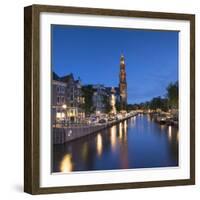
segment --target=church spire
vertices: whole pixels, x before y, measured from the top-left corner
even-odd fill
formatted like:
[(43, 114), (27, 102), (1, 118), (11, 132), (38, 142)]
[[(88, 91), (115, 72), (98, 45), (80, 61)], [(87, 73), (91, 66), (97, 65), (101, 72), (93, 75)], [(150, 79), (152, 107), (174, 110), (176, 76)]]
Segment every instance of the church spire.
[(120, 67), (119, 82), (120, 98), (120, 104), (121, 110), (125, 110), (126, 109), (127, 101), (127, 87), (126, 76), (126, 72), (125, 59), (123, 53), (120, 58)]

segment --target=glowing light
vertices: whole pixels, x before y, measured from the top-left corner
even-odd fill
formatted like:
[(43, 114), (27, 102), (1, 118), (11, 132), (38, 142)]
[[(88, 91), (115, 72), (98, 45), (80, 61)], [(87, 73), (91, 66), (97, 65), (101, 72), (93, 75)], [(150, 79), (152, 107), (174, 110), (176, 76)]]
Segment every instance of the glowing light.
[(66, 103), (65, 105), (64, 103), (62, 106), (63, 109), (66, 109), (67, 107)]
[(125, 141), (127, 138), (127, 121), (124, 121), (124, 131)]
[(96, 111), (96, 115), (100, 115), (102, 113), (100, 111)]
[(133, 128), (135, 126), (136, 116), (133, 116), (131, 119), (130, 127), (131, 126)]
[(124, 128), (126, 131), (127, 127), (127, 121), (124, 121)]
[(168, 135), (170, 142), (172, 138), (172, 127), (170, 125), (168, 128)]
[(56, 113), (56, 118), (61, 118), (61, 113), (59, 112)]
[(150, 122), (151, 121), (151, 117), (148, 113), (147, 117), (147, 121)]
[(60, 171), (65, 173), (70, 172), (72, 171), (73, 167), (73, 165), (71, 159), (71, 155), (70, 154), (66, 154), (61, 162), (60, 169)]
[(65, 113), (62, 112), (61, 114), (61, 118), (65, 118)]
[(122, 129), (122, 123), (120, 121), (119, 126), (119, 137), (121, 140), (123, 136)]
[(116, 143), (116, 126), (113, 126), (111, 129), (111, 144), (113, 151), (115, 149)]
[(102, 137), (101, 134), (98, 134), (97, 137), (97, 152), (98, 156), (101, 156), (103, 147), (102, 141)]
[(56, 118), (60, 119), (65, 118), (65, 113), (61, 112), (57, 112), (56, 114)]

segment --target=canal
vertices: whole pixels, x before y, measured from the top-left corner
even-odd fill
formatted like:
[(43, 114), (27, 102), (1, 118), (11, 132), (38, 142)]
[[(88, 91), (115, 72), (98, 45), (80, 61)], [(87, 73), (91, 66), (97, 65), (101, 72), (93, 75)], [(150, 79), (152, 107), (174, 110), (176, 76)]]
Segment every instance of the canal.
[(178, 143), (179, 137), (177, 128), (156, 123), (151, 119), (150, 115), (144, 115), (140, 114), (105, 130), (99, 132), (73, 141), (62, 144), (53, 145), (52, 172), (59, 172), (81, 171), (100, 170), (125, 169), (136, 168), (144, 168), (161, 167), (178, 166)]

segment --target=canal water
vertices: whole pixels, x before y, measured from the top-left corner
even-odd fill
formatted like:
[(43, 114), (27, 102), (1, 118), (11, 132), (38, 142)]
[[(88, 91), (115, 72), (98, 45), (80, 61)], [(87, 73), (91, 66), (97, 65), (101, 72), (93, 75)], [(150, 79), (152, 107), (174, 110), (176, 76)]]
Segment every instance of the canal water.
[(144, 115), (140, 114), (130, 119), (120, 123), (107, 129), (91, 135), (63, 144), (55, 145), (54, 144), (53, 149), (52, 172), (59, 172), (82, 171), (101, 170), (127, 169), (134, 168), (144, 168), (161, 167), (178, 166), (178, 129), (171, 126), (161, 125), (153, 121), (149, 115)]

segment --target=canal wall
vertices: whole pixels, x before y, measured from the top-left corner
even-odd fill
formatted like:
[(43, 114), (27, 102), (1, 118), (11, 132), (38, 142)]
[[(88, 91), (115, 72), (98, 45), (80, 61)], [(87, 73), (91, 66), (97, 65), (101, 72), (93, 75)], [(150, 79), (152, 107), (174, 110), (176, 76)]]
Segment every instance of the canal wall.
[(121, 122), (130, 118), (134, 116), (132, 115), (133, 116), (126, 117), (120, 120), (114, 120), (116, 121), (108, 122), (103, 124), (87, 125), (82, 126), (64, 127), (54, 127), (53, 130), (53, 144), (61, 144), (83, 137), (87, 135), (95, 133), (102, 130), (110, 127)]

